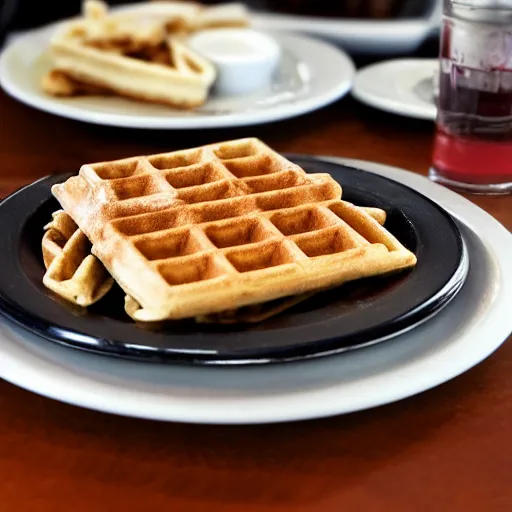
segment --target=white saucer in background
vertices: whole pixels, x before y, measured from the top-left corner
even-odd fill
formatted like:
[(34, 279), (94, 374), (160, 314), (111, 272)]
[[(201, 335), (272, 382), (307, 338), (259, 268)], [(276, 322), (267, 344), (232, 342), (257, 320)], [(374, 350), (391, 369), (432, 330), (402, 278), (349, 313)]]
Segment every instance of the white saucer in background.
[(40, 110), (64, 117), (86, 122), (122, 127), (156, 129), (200, 129), (252, 125), (280, 120), (300, 115), (323, 107), (347, 94), (352, 84), (355, 68), (349, 56), (341, 50), (329, 44), (306, 36), (281, 33), (271, 34), (281, 47), (282, 53), (280, 64), (270, 87), (265, 90), (249, 96), (223, 97), (212, 96), (205, 105), (193, 111), (180, 111), (163, 106), (132, 101), (117, 97), (100, 97), (56, 98), (45, 94), (39, 86), (41, 78), (50, 67), (47, 49), (51, 36), (60, 22), (16, 36), (6, 47), (0, 57), (0, 84), (6, 92), (20, 101)]
[(449, 306), (430, 321), (387, 342), (338, 355), (302, 362), (238, 368), (198, 367), (135, 362), (86, 353), (61, 346), (30, 334), (4, 320), (0, 320), (0, 377), (28, 390), (68, 403), (116, 414), (161, 420), (203, 423), (262, 423), (298, 420), (342, 414), (381, 405), (409, 397), (448, 381), (475, 366), (499, 348), (512, 330), (510, 307), (512, 300), (512, 235), (490, 215), (459, 195), (416, 174), (379, 164), (350, 160), (330, 159), (337, 162), (365, 169), (398, 181), (419, 191), (446, 208), (457, 220), (467, 245), (470, 259), (470, 270), (464, 286)]
[(352, 95), (360, 101), (370, 106), (392, 113), (415, 118), (429, 120), (435, 120), (437, 110), (435, 105), (433, 80), (439, 65), (437, 59), (397, 59), (377, 63), (363, 68), (357, 72), (352, 89)]

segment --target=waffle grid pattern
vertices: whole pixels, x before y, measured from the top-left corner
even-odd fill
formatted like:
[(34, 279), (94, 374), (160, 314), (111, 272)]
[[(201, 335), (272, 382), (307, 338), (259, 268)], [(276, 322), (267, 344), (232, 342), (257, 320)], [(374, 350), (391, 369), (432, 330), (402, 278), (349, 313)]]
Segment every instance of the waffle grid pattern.
[(113, 286), (113, 280), (98, 259), (91, 254), (91, 243), (70, 217), (61, 210), (53, 214), (52, 221), (44, 227), (45, 231), (42, 242), (43, 259), (46, 271), (43, 277), (43, 284), (60, 296), (80, 306), (88, 306), (96, 302), (104, 296)]
[(103, 30), (101, 23), (97, 28), (99, 39), (89, 39), (91, 28), (101, 22), (95, 19), (80, 19), (64, 24), (52, 37), (50, 46), (51, 68), (42, 80), (41, 85), (48, 94), (67, 96), (98, 90), (141, 101), (163, 104), (176, 108), (191, 109), (204, 104), (216, 76), (215, 67), (207, 60), (192, 50), (178, 38), (167, 37), (163, 26), (154, 34), (158, 40), (158, 44), (147, 42), (144, 37), (139, 41), (135, 27), (124, 27), (127, 32), (123, 38), (117, 40)]
[[(81, 186), (72, 185), (66, 190), (66, 184), (54, 187), (56, 196), (93, 242), (93, 250), (130, 295), (147, 309), (151, 309), (156, 285), (160, 292), (155, 296), (173, 298), (179, 286), (181, 298), (185, 293), (203, 295), (216, 289), (222, 280), (235, 286), (244, 283), (252, 288), (251, 299), (248, 291), (237, 294), (238, 301), (226, 305), (226, 309), (314, 289), (317, 273), (327, 275), (337, 272), (330, 266), (377, 251), (372, 257), (393, 252), (410, 255), (400, 243), (364, 211), (341, 200), (341, 187), (327, 174), (308, 174), (254, 138), (172, 153), (83, 166), (77, 179), (82, 180)], [(138, 262), (131, 268), (150, 269), (148, 288), (153, 290), (153, 296), (144, 291), (143, 282), (131, 287), (126, 276), (116, 276), (115, 263), (111, 254), (113, 244), (130, 255), (125, 261)], [(277, 279), (271, 292), (262, 280)], [(102, 220), (93, 224), (87, 219), (92, 216)], [(255, 279), (260, 279), (261, 290), (257, 293)], [(195, 306), (194, 315), (207, 312)], [(310, 280), (309, 286), (300, 283), (301, 279)], [(85, 212), (83, 219), (78, 218), (80, 211)]]

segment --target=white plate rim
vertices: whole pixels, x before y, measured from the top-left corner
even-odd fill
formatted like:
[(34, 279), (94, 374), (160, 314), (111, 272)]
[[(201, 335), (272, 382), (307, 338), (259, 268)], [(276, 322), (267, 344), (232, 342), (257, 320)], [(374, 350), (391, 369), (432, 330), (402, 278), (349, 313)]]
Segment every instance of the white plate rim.
[[(437, 386), (460, 375), (485, 359), (500, 347), (512, 330), (512, 323), (507, 304), (512, 303), (512, 266), (505, 264), (512, 260), (512, 235), (494, 218), (465, 198), (414, 173), (379, 164), (334, 158), (327, 158), (333, 161), (359, 167), (399, 181), (418, 190), (443, 206), (472, 230), (480, 234), (482, 241), (499, 270), (499, 279), (489, 285), (494, 301), (485, 315), (472, 328), (461, 333), (455, 342), (443, 351), (412, 360), (407, 367), (408, 372), (414, 371), (415, 379), (400, 387), (392, 380), (386, 387), (387, 374), (372, 376), (380, 385), (374, 394), (360, 394), (356, 396), (343, 396), (343, 385), (333, 386), (314, 392), (304, 390), (279, 396), (267, 396), (255, 398), (248, 403), (236, 396), (215, 396), (205, 389), (203, 399), (193, 403), (184, 395), (173, 394), (171, 389), (164, 392), (143, 392), (122, 382), (105, 384), (74, 372), (64, 364), (52, 363), (25, 348), (21, 356), (5, 351), (0, 361), (0, 377), (23, 388), (57, 400), (110, 413), (168, 421), (223, 424), (268, 423), (308, 419), (347, 413), (378, 406), (412, 396)], [(0, 338), (6, 340), (7, 323), (0, 323)], [(253, 371), (267, 371), (262, 366)], [(12, 344), (20, 351), (21, 344)], [(80, 354), (86, 361), (89, 354)], [(288, 363), (300, 365), (309, 363)]]
[[(62, 117), (93, 124), (140, 129), (187, 129), (228, 128), (242, 126), (248, 126), (278, 121), (306, 114), (338, 100), (349, 92), (356, 72), (354, 63), (347, 53), (331, 44), (306, 35), (284, 32), (271, 33), (287, 50), (293, 52), (300, 61), (302, 57), (295, 52), (298, 47), (307, 47), (310, 51), (332, 60), (332, 69), (336, 69), (340, 77), (335, 86), (323, 89), (321, 94), (305, 97), (295, 102), (278, 104), (269, 108), (248, 112), (240, 112), (224, 115), (185, 116), (180, 117), (141, 116), (99, 112), (61, 102), (57, 99), (27, 92), (18, 86), (18, 80), (12, 76), (9, 64), (10, 55), (21, 45), (27, 44), (31, 39), (41, 38), (46, 41), (62, 21), (23, 33), (18, 36), (4, 48), (0, 56), (0, 84), (6, 93), (19, 101), (39, 110)], [(310, 78), (320, 85), (322, 79), (312, 71)], [(313, 61), (309, 58), (308, 65), (312, 65)]]
[(431, 34), (435, 34), (439, 29), (438, 16), (419, 18), (408, 18), (389, 20), (334, 19), (295, 15), (259, 12), (253, 15), (255, 27), (262, 26), (274, 30), (284, 30), (307, 33), (339, 43), (347, 50), (360, 53), (372, 53), (385, 55), (390, 53), (401, 54), (414, 51)]
[(383, 92), (380, 95), (366, 88), (365, 82), (371, 81), (376, 74), (380, 72), (392, 72), (394, 68), (402, 68), (400, 71), (405, 74), (408, 68), (413, 66), (418, 67), (423, 65), (427, 69), (434, 68), (438, 63), (438, 59), (416, 58), (399, 58), (379, 62), (366, 66), (357, 71), (351, 91), (352, 96), (361, 102), (372, 107), (391, 113), (414, 118), (433, 121), (436, 119), (437, 109), (435, 105), (429, 105), (419, 100), (416, 104), (403, 99), (399, 99), (390, 97)]

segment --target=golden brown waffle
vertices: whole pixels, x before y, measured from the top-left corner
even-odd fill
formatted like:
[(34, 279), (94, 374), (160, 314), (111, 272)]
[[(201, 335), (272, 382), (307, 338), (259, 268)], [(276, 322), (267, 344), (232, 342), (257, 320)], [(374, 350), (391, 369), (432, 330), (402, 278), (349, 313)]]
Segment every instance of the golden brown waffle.
[(243, 4), (230, 3), (207, 7), (191, 2), (164, 2), (145, 4), (120, 12), (109, 12), (107, 3), (96, 0), (86, 0), (83, 4), (83, 17), (67, 22), (54, 36), (49, 50), (54, 66), (42, 77), (41, 86), (44, 92), (53, 96), (68, 97), (83, 95), (110, 95), (115, 94), (141, 101), (163, 103), (174, 107), (188, 109), (200, 106), (205, 101), (216, 74), (214, 66), (180, 42), (191, 32), (221, 26), (247, 26), (249, 22), (248, 12)]
[(82, 7), (83, 16), (79, 22), (72, 25), (82, 34), (88, 44), (97, 43), (101, 46), (105, 44), (118, 44), (125, 45), (130, 42), (134, 47), (151, 46), (163, 42), (168, 35), (184, 37), (194, 31), (222, 27), (245, 27), (250, 24), (248, 8), (243, 4), (231, 2), (209, 6), (193, 2), (171, 1), (164, 1), (131, 5), (126, 9), (119, 11), (109, 11), (108, 6), (105, 2), (97, 0), (85, 0)]
[(250, 24), (248, 8), (242, 3), (228, 2), (225, 3), (201, 8), (199, 15), (193, 19), (190, 25), (190, 29), (195, 31), (205, 29), (231, 27), (245, 27)]
[(72, 78), (64, 72), (56, 70), (52, 70), (43, 77), (42, 84), (43, 91), (54, 96), (69, 97), (87, 95), (108, 95), (113, 94), (107, 89), (106, 89), (81, 82)]
[[(232, 324), (258, 323), (273, 317), (309, 299), (317, 294), (317, 292), (309, 292), (298, 295), (290, 296), (259, 304), (254, 304), (233, 310), (195, 317), (196, 323), (234, 325)], [(379, 224), (384, 225), (387, 216), (385, 211), (381, 209), (372, 207), (358, 207), (362, 210), (375, 219)], [(136, 305), (128, 296), (125, 300), (125, 309), (129, 315), (130, 308), (137, 310)]]
[(42, 248), (44, 264), (47, 270), (43, 278), (44, 285), (63, 298), (80, 306), (88, 306), (98, 301), (110, 290), (114, 282), (102, 264), (90, 251), (91, 245), (88, 239), (69, 216), (64, 211), (58, 211), (53, 214), (52, 221), (44, 227), (45, 233), (42, 240)]
[(107, 16), (98, 2), (89, 2), (86, 17), (63, 24), (52, 37), (50, 45), (50, 54), (52, 61), (52, 69), (42, 80), (42, 88), (47, 93), (61, 96), (94, 93), (106, 91), (137, 100), (164, 104), (179, 108), (190, 109), (204, 104), (216, 76), (216, 71), (213, 65), (175, 38), (171, 39), (163, 20), (153, 17), (145, 20), (133, 16), (115, 17)]
[(250, 23), (249, 11), (245, 3), (235, 2), (218, 3), (214, 5), (206, 5), (198, 2), (186, 1), (157, 0), (149, 3), (130, 6), (128, 10), (120, 13), (112, 13), (111, 18), (116, 19), (123, 19), (136, 17), (146, 19), (156, 19), (164, 21), (171, 31), (175, 28), (189, 32), (210, 28), (225, 27), (247, 27)]
[(194, 319), (197, 323), (230, 325), (237, 324), (258, 323), (273, 317), (285, 311), (314, 296), (317, 292), (310, 292), (302, 294), (273, 300), (268, 302), (246, 306), (238, 309), (206, 315), (198, 316)]
[[(60, 210), (53, 214), (53, 220), (45, 226), (45, 232), (42, 241), (43, 260), (47, 271), (55, 257), (60, 257), (58, 274), (62, 274), (62, 268), (80, 268), (79, 279), (72, 277), (74, 287), (80, 290), (69, 293), (70, 285), (62, 286), (62, 282), (49, 276), (52, 290), (59, 295), (64, 292), (64, 299), (83, 306), (87, 306), (96, 302), (108, 292), (113, 284), (113, 279), (106, 278), (104, 284), (97, 284), (99, 275), (107, 276), (107, 272), (99, 260), (89, 252), (84, 251), (84, 238), (76, 235), (74, 241), (63, 250), (66, 243), (78, 230), (77, 226), (68, 214)], [(233, 324), (242, 323), (254, 323), (262, 321), (278, 314), (302, 302), (316, 293), (313, 292), (290, 297), (286, 297), (265, 303), (248, 306), (238, 309), (194, 318), (199, 323)], [(386, 212), (377, 208), (363, 208), (361, 208), (383, 225), (386, 218)], [(137, 303), (127, 296), (124, 301), (127, 314), (138, 309)], [(99, 289), (102, 293), (91, 293), (91, 289)], [(87, 264), (81, 264), (86, 258), (90, 260)], [(98, 265), (102, 266), (103, 270), (99, 273)], [(79, 258), (83, 259), (77, 264)], [(75, 252), (78, 247), (79, 253)]]
[(79, 174), (52, 188), (53, 194), (93, 244), (93, 251), (121, 287), (140, 306), (130, 312), (137, 321), (153, 321), (201, 316), (339, 285), (346, 281), (390, 272), (415, 265), (416, 257), (366, 212), (341, 200), (341, 187), (328, 174), (308, 174), (256, 139), (243, 139), (182, 151), (81, 166)]
[(95, 0), (86, 0), (83, 4), (83, 16), (78, 20), (73, 20), (67, 24), (66, 32), (73, 36), (79, 37), (84, 45), (119, 52), (138, 51), (145, 48), (157, 46), (166, 41), (169, 34), (166, 25), (172, 22), (173, 25), (183, 24), (187, 25), (194, 16), (198, 8), (191, 5), (176, 6), (162, 10), (159, 6), (159, 11), (151, 14), (151, 9), (146, 14), (137, 11), (130, 13), (109, 13), (108, 5), (101, 1)]
[[(213, 324), (223, 324), (227, 325), (232, 324), (257, 323), (266, 320), (279, 314), (305, 301), (315, 295), (317, 292), (309, 292), (298, 295), (295, 295), (257, 304), (253, 304), (232, 310), (223, 311), (206, 315), (196, 316), (194, 320), (198, 323)], [(386, 215), (385, 211), (377, 208), (367, 207), (359, 207), (364, 211), (374, 218), (381, 225), (385, 224)], [(125, 310), (129, 316), (135, 315), (135, 320), (139, 306), (131, 297), (125, 296)]]
[(143, 24), (152, 21), (158, 21), (166, 26), (168, 33), (175, 34), (175, 31), (188, 33), (199, 30), (222, 27), (247, 27), (250, 23), (249, 10), (245, 4), (234, 2), (218, 3), (214, 5), (207, 5), (197, 2), (185, 1), (158, 1), (127, 6), (127, 10), (108, 12), (108, 6), (96, 0), (87, 0), (83, 9), (86, 16), (96, 15), (97, 20), (99, 15), (104, 17), (108, 14), (109, 22), (120, 24), (134, 20), (142, 20)]

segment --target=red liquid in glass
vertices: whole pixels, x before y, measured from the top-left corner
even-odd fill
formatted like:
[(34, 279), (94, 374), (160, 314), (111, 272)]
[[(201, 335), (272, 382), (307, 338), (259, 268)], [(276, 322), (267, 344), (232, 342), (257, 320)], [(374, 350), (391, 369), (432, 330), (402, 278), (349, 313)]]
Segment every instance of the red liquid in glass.
[(433, 154), (433, 166), (437, 173), (450, 181), (478, 185), (512, 183), (512, 70), (500, 69), (477, 69), (454, 62), (448, 58), (450, 54), (450, 36), (449, 27), (445, 27), (439, 82), (438, 115)]
[(501, 142), (454, 135), (437, 128), (433, 157), (433, 166), (449, 180), (470, 184), (505, 183), (512, 181), (512, 144), (508, 142)]

